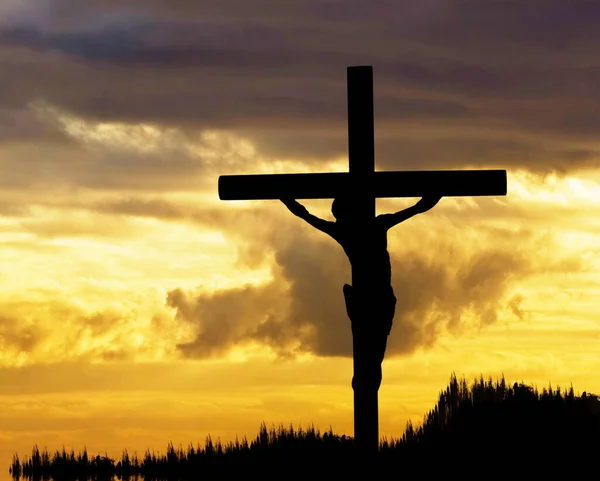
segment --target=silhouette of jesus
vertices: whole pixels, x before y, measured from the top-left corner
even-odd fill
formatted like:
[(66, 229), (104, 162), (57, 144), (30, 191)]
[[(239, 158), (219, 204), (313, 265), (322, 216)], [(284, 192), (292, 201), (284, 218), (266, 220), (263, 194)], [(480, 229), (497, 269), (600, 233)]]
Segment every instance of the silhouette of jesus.
[[(358, 296), (351, 285), (345, 283), (343, 290), (348, 316), (351, 322), (353, 335), (371, 338), (371, 342), (367, 342), (371, 351), (369, 355), (375, 364), (377, 360), (378, 379), (352, 379), (352, 387), (356, 388), (356, 382), (369, 384), (374, 381), (378, 390), (381, 383), (381, 364), (384, 358), (388, 335), (391, 330), (395, 312), (396, 300), (391, 283), (391, 264), (387, 246), (387, 230), (418, 214), (428, 211), (438, 203), (441, 197), (424, 197), (413, 206), (392, 214), (381, 214), (368, 221), (357, 221), (354, 215), (356, 202), (351, 195), (335, 197), (330, 210), (337, 221), (333, 222), (321, 219), (311, 214), (303, 205), (292, 199), (281, 199), (291, 212), (319, 230), (327, 234), (340, 244), (347, 255), (353, 269), (358, 272), (367, 273), (368, 279), (365, 279), (365, 291)], [(376, 319), (376, 324), (363, 325), (366, 317)], [(360, 314), (366, 311), (366, 316)]]

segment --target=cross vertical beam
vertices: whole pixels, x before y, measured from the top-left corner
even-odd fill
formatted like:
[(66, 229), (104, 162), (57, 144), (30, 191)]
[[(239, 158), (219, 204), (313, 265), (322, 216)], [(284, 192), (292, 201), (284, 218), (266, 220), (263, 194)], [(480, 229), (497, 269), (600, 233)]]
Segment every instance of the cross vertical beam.
[[(347, 68), (349, 166), (351, 191), (357, 202), (354, 215), (358, 223), (367, 226), (374, 221), (376, 210), (376, 200), (373, 186), (375, 161), (374, 160), (374, 128), (373, 71), (372, 66), (359, 66)], [(376, 319), (367, 319), (374, 314), (368, 304), (368, 283), (372, 281), (372, 276), (363, 268), (370, 262), (364, 261), (352, 266), (352, 282), (355, 304), (358, 308), (352, 321), (353, 345), (354, 436), (356, 445), (363, 453), (376, 452), (379, 446), (378, 417), (378, 389), (368, 380), (377, 376), (379, 366), (373, 364), (373, 340), (367, 325)], [(368, 256), (369, 252), (365, 250), (361, 255)]]
[(347, 91), (348, 125), (349, 168), (351, 183), (357, 186), (352, 189), (354, 194), (360, 196), (362, 205), (364, 202), (364, 211), (359, 214), (363, 216), (375, 216), (375, 198), (373, 190), (373, 176), (375, 168), (374, 141), (374, 116), (373, 93), (373, 68), (369, 66), (347, 67)]

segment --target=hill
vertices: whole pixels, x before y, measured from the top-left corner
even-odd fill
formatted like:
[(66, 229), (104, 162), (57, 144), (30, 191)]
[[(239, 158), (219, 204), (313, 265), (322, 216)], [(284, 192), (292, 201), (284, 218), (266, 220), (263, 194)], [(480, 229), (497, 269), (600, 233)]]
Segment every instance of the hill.
[(255, 439), (223, 444), (208, 438), (203, 446), (190, 446), (185, 450), (169, 444), (166, 454), (146, 452), (143, 458), (131, 457), (126, 451), (118, 461), (102, 456), (62, 451), (51, 454), (34, 447), (31, 457), (21, 461), (16, 453), (10, 470), (14, 477), (39, 478), (50, 476), (58, 481), (88, 476), (107, 478), (114, 476), (124, 480), (141, 475), (147, 480), (170, 479), (190, 480), (247, 479), (489, 479), (567, 479), (600, 478), (598, 455), (600, 451), (600, 402), (597, 396), (585, 393), (575, 396), (572, 386), (566, 391), (549, 386), (541, 391), (521, 383), (507, 384), (504, 378), (495, 381), (481, 377), (470, 384), (452, 374), (449, 384), (439, 395), (438, 402), (416, 429), (410, 421), (400, 439), (383, 440), (375, 458), (365, 459), (356, 452), (352, 437), (327, 432), (322, 433), (312, 427), (306, 430), (280, 427), (268, 429), (264, 423)]

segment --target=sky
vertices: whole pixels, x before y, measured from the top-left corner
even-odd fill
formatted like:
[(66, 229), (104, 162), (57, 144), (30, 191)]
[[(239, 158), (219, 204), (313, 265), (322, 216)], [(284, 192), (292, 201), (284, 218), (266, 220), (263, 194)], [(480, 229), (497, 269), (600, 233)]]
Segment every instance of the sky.
[[(409, 418), (418, 424), (454, 372), (470, 379), (481, 374), (544, 386), (574, 386), (576, 391), (600, 392), (598, 294), (600, 290), (600, 161), (600, 3), (592, 1), (336, 0), (241, 1), (3, 0), (0, 4), (0, 448), (0, 465), (7, 466), (14, 451), (29, 455), (33, 444), (119, 455), (123, 448), (138, 452), (204, 440), (208, 434), (226, 441), (255, 434), (261, 424), (310, 425), (352, 435), (352, 343), (341, 290), (350, 277), (349, 263), (336, 242), (292, 216), (279, 201), (220, 202), (216, 182), (224, 174), (344, 171), (347, 167), (346, 66), (373, 65), (377, 170), (507, 169), (507, 197), (443, 198), (434, 209), (395, 228), (388, 236), (397, 304), (380, 390), (380, 435), (400, 436)], [(401, 210), (419, 199), (382, 199), (376, 204), (379, 213)], [(332, 221), (329, 199), (303, 202), (315, 214)]]

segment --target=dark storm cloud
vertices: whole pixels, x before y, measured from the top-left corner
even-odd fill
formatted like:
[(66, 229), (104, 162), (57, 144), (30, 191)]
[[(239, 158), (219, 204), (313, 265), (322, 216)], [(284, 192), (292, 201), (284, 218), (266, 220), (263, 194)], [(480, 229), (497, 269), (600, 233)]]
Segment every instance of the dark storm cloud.
[(207, 186), (204, 177), (210, 169), (205, 162), (178, 149), (172, 150), (166, 149), (159, 154), (150, 152), (141, 153), (133, 149), (88, 149), (70, 139), (42, 141), (5, 145), (0, 154), (0, 187), (7, 189), (60, 189), (64, 187), (138, 190), (143, 189), (161, 190), (180, 189), (196, 189)]
[[(245, 288), (220, 292), (213, 295), (193, 296), (174, 289), (169, 295), (168, 305), (176, 309), (178, 319), (190, 323), (196, 330), (196, 340), (179, 346), (186, 356), (202, 358), (220, 354), (234, 346), (256, 340), (273, 347), (278, 354), (287, 355), (303, 351), (325, 356), (352, 356), (352, 347), (350, 325), (345, 313), (341, 288), (349, 279), (336, 247), (311, 245), (311, 251), (298, 257), (298, 251), (284, 248), (277, 258), (285, 275), (267, 286)], [(463, 328), (466, 314), (473, 313), (481, 327), (497, 322), (499, 311), (505, 308), (502, 298), (513, 281), (526, 276), (528, 265), (524, 256), (499, 252), (483, 252), (459, 264), (460, 275), (456, 279), (442, 259), (432, 263), (417, 253), (408, 253), (400, 259), (395, 259), (393, 284), (398, 298), (394, 327), (390, 336), (388, 354), (393, 355), (411, 353), (417, 348), (434, 344), (442, 328), (458, 331)], [(317, 259), (317, 252), (339, 261), (337, 270), (329, 267), (324, 272), (321, 255)], [(277, 283), (290, 282), (290, 292), (277, 288)], [(509, 307), (517, 318), (516, 308), (513, 300)], [(281, 307), (288, 300), (292, 303), (288, 309)]]
[(68, 34), (44, 34), (37, 30), (30, 28), (18, 28), (4, 30), (0, 36), (0, 41), (6, 46), (17, 46), (26, 47), (32, 50), (44, 52), (54, 50), (75, 56), (79, 56), (91, 61), (100, 60), (107, 60), (116, 62), (134, 60), (140, 56), (142, 43), (134, 34), (122, 29), (109, 29), (99, 34)]
[[(256, 139), (259, 151), (319, 162), (326, 157), (346, 155), (345, 66), (370, 63), (375, 67), (378, 161), (387, 167), (413, 166), (519, 165), (535, 171), (564, 170), (592, 165), (599, 159), (586, 144), (592, 142), (600, 125), (600, 66), (597, 62), (600, 37), (598, 2), (583, 1), (481, 2), (461, 1), (380, 2), (336, 1), (242, 2), (91, 1), (63, 12), (70, 2), (50, 0), (42, 14), (0, 25), (0, 77), (6, 80), (0, 103), (16, 105), (39, 98), (84, 117), (132, 122), (149, 121), (189, 129), (226, 128)], [(436, 127), (429, 139), (412, 140), (414, 162), (399, 155), (407, 141), (398, 134), (407, 123), (417, 122), (424, 131)], [(463, 128), (463, 135), (432, 153), (431, 144), (437, 145), (440, 126)], [(505, 146), (494, 150), (495, 132), (505, 132)], [(540, 137), (552, 135), (555, 145), (540, 148)], [(518, 142), (524, 155), (509, 152)], [(591, 152), (584, 162), (574, 152)], [(473, 143), (483, 144), (483, 149), (468, 149)]]
[[(49, 189), (64, 193), (73, 188), (161, 192), (175, 190), (207, 191), (216, 196), (217, 179), (220, 174), (237, 172), (250, 163), (247, 157), (256, 158), (240, 148), (238, 139), (226, 133), (210, 139), (195, 133), (191, 135), (158, 127), (149, 131), (143, 126), (70, 125), (74, 131), (83, 131), (84, 135), (67, 135), (56, 115), (40, 107), (38, 115), (24, 116), (35, 119), (44, 135), (34, 138), (25, 131), (15, 128), (21, 141), (10, 139), (0, 140), (0, 188), (7, 190), (35, 190), (37, 196), (44, 197), (44, 192)], [(77, 207), (77, 198), (69, 197), (70, 207)]]
[[(256, 341), (269, 345), (280, 355), (309, 352), (325, 356), (350, 356), (352, 351), (351, 333), (343, 301), (342, 286), (350, 280), (350, 269), (342, 249), (323, 234), (308, 235), (304, 226), (289, 224), (272, 212), (259, 213), (255, 211), (221, 215), (221, 229), (234, 236), (239, 247), (240, 262), (257, 265), (256, 255), (264, 263), (274, 255), (275, 263), (273, 281), (259, 286), (249, 286), (212, 293), (193, 294), (176, 289), (169, 293), (166, 304), (175, 310), (177, 319), (190, 324), (196, 333), (195, 340), (178, 346), (185, 356), (203, 358), (221, 354), (234, 346)], [(540, 270), (530, 254), (542, 245), (548, 246), (549, 239), (541, 239), (533, 232), (512, 233), (508, 231), (488, 230), (482, 226), (481, 250), (467, 253), (459, 241), (446, 240), (442, 244), (428, 245), (426, 250), (405, 249), (392, 255), (393, 284), (398, 300), (394, 325), (389, 341), (389, 355), (397, 355), (409, 353), (420, 347), (433, 345), (444, 327), (457, 334), (468, 328), (473, 317), (476, 326), (483, 328), (496, 322), (502, 313), (522, 320), (529, 314), (521, 309), (522, 297), (507, 297), (518, 281)], [(570, 272), (581, 267), (581, 259), (570, 258), (547, 263), (544, 269), (560, 272)], [(493, 246), (492, 240), (499, 237), (511, 240), (504, 246)], [(205, 217), (205, 222), (215, 222)]]

